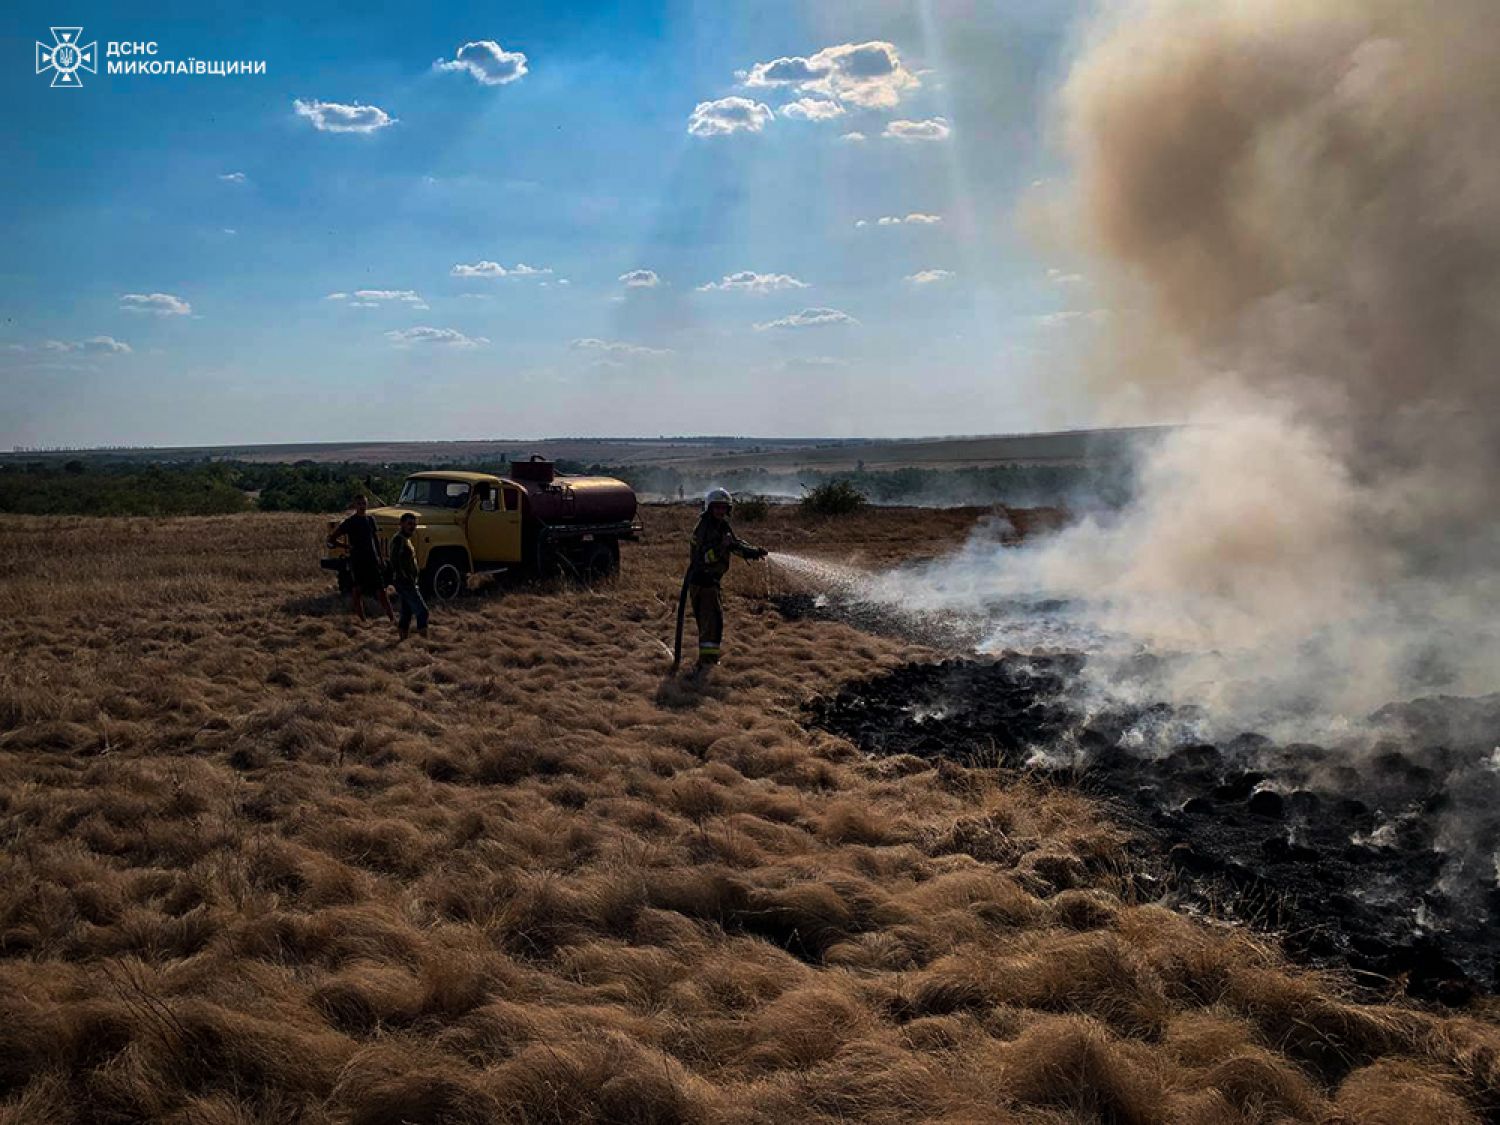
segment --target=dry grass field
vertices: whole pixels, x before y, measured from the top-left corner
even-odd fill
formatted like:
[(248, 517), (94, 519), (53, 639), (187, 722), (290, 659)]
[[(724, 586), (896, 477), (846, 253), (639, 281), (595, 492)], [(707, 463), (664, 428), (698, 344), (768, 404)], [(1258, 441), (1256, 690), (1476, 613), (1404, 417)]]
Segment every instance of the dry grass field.
[[(922, 652), (827, 621), (785, 621), (766, 602), (763, 570), (738, 564), (728, 586), (729, 643), (722, 675), (700, 694), (664, 680), (689, 512), (649, 509), (647, 542), (625, 549), (623, 577), (591, 591), (555, 584), (476, 596), (435, 612), (431, 639), (397, 646), (386, 624), (351, 625), (317, 568), (319, 518), (261, 515), (163, 522), (5, 519), (0, 536), (0, 1121), (9, 1123), (794, 1122), (1470, 1122), (1494, 1117), (1500, 1104), (1500, 1028), (1484, 1010), (1462, 1015), (1354, 1001), (1338, 981), (1291, 969), (1266, 941), (1132, 899), (1130, 839), (1083, 796), (990, 772), (903, 758), (871, 760), (797, 722), (802, 699)], [(773, 546), (875, 565), (961, 541), (974, 513), (878, 511), (819, 527), (779, 509), (749, 536)]]

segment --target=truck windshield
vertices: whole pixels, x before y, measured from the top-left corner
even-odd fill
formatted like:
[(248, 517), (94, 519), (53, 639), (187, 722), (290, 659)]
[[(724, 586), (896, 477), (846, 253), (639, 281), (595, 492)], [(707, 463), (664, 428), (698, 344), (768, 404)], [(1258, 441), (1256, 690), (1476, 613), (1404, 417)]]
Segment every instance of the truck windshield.
[(465, 482), (425, 478), (415, 478), (406, 480), (398, 503), (404, 505), (439, 507), (454, 509), (464, 508), (468, 500), (471, 485)]

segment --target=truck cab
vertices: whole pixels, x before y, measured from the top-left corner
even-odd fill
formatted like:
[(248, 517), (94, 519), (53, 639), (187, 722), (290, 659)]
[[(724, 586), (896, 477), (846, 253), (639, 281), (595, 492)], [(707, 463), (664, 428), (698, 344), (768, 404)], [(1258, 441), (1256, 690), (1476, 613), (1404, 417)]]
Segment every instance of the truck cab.
[[(587, 578), (604, 577), (618, 570), (620, 541), (637, 537), (635, 493), (624, 482), (602, 477), (572, 477), (556, 474), (551, 462), (536, 457), (512, 466), (512, 476), (457, 470), (428, 470), (409, 475), (395, 504), (368, 509), (376, 521), (382, 546), (387, 549), (402, 514), (410, 511), (418, 517), (414, 544), (425, 590), (443, 600), (463, 593), (469, 575), (522, 569), (541, 574), (557, 568)], [(322, 568), (338, 572), (341, 590), (349, 589), (347, 551), (338, 546), (323, 556)], [(330, 535), (339, 522), (330, 520)]]

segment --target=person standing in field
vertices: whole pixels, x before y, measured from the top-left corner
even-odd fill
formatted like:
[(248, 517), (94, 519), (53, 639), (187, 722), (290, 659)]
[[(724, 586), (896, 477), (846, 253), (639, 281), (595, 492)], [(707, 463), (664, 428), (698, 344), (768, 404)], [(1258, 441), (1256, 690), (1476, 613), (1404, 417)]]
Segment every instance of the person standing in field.
[(411, 623), (414, 616), (419, 636), (426, 637), (428, 629), (429, 613), (420, 590), (420, 576), (416, 551), (413, 541), (417, 523), (416, 513), (408, 512), (400, 516), (398, 533), (391, 539), (389, 554), (393, 584), (400, 606), (398, 629), (399, 640), (407, 640)]
[(367, 514), (367, 499), (362, 493), (353, 499), (354, 512), (338, 526), (328, 540), (328, 547), (333, 548), (341, 538), (349, 550), (349, 566), (352, 583), (352, 610), (360, 621), (365, 621), (364, 598), (368, 595), (376, 598), (390, 621), (395, 622), (395, 615), (386, 592), (384, 565), (376, 520)]
[(724, 621), (721, 582), (730, 565), (730, 556), (736, 554), (748, 560), (764, 559), (769, 551), (740, 541), (729, 524), (733, 498), (726, 489), (715, 488), (706, 493), (703, 513), (692, 534), (689, 591), (698, 637), (698, 660), (689, 677), (695, 680), (704, 680), (721, 658)]

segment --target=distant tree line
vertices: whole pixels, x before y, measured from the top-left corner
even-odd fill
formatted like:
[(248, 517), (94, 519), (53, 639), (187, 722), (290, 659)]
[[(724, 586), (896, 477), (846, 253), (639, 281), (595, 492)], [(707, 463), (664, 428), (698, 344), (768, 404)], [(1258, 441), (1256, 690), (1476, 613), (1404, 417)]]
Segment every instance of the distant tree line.
[[(92, 456), (84, 458), (33, 458), (0, 461), (0, 512), (46, 515), (61, 514), (152, 516), (219, 514), (252, 510), (324, 513), (344, 511), (354, 493), (366, 493), (374, 503), (395, 504), (406, 475), (433, 466), (423, 463), (296, 462), (289, 464), (202, 459), (157, 463)], [(1133, 480), (1124, 460), (1089, 464), (1017, 465), (949, 469), (911, 468), (841, 472), (732, 469), (714, 473), (651, 465), (612, 466), (560, 461), (557, 468), (564, 473), (590, 472), (620, 477), (644, 494), (697, 496), (709, 486), (788, 499), (802, 497), (840, 481), (875, 504), (937, 506), (1004, 504), (1016, 505), (1118, 506), (1128, 500)], [(506, 463), (486, 462), (442, 467), (505, 473)]]
[(230, 513), (248, 510), (252, 505), (227, 464), (203, 464), (190, 469), (179, 466), (135, 465), (123, 470), (102, 469), (80, 459), (63, 462), (34, 462), (0, 465), (0, 511), (36, 515), (70, 514), (162, 516)]
[(1021, 464), (943, 469), (911, 467), (889, 470), (826, 471), (800, 470), (791, 472), (749, 468), (728, 469), (717, 473), (654, 465), (590, 466), (589, 471), (623, 478), (640, 492), (668, 497), (697, 496), (710, 487), (724, 487), (736, 492), (786, 499), (803, 498), (841, 482), (877, 505), (952, 506), (980, 506), (997, 503), (1018, 506), (1058, 505), (1118, 507), (1128, 500), (1133, 487), (1133, 471), (1124, 457), (1082, 464)]
[[(406, 475), (432, 466), (425, 464), (389, 464), (297, 462), (292, 464), (210, 460), (156, 463), (91, 457), (38, 459), (0, 462), (0, 512), (39, 515), (167, 516), (224, 514), (252, 510), (324, 513), (343, 511), (357, 492), (367, 494), (373, 503), (396, 503)], [(505, 464), (447, 465), (443, 468), (504, 472)], [(559, 466), (562, 471), (580, 471), (581, 465), (565, 462)]]

